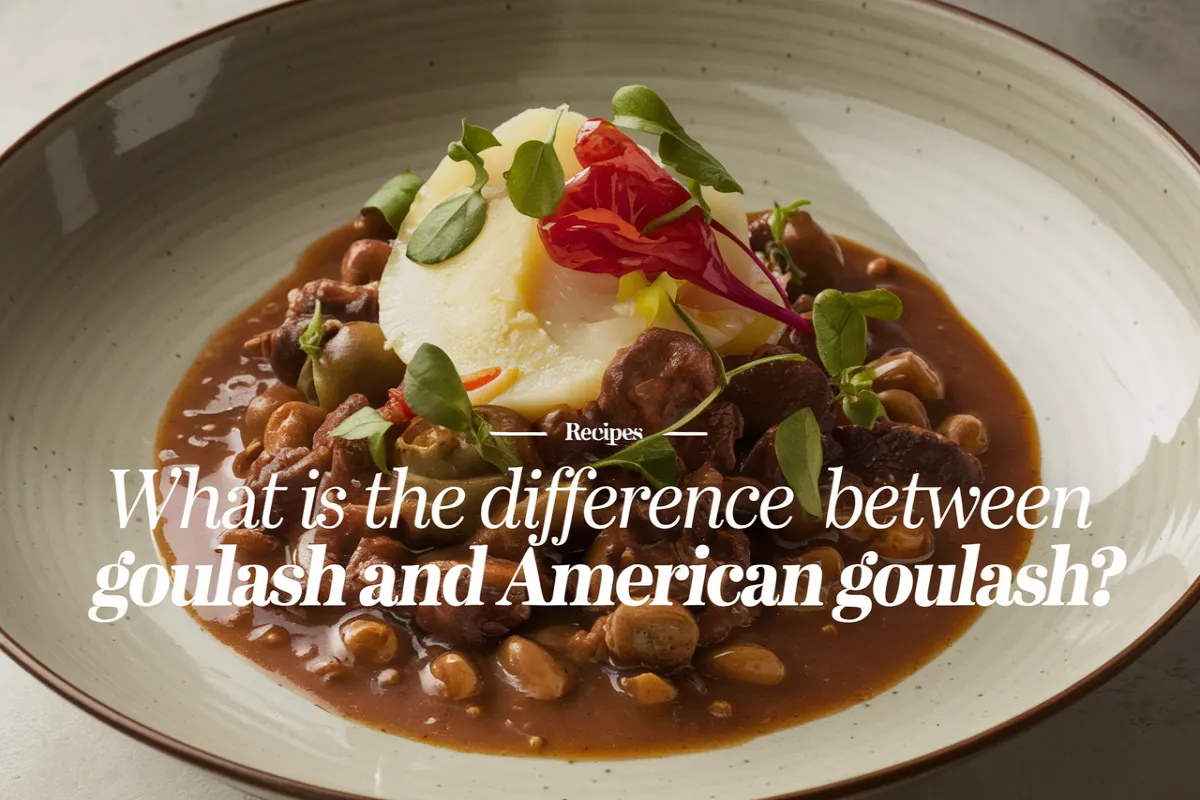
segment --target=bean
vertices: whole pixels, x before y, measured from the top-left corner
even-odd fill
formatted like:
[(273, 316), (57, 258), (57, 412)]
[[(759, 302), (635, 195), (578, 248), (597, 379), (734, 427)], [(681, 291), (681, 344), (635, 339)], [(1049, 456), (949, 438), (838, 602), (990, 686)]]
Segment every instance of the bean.
[(399, 642), (394, 628), (384, 621), (368, 617), (362, 617), (345, 622), (339, 629), (340, 637), (347, 650), (357, 660), (366, 662), (376, 666), (383, 666), (392, 660), (397, 654)]
[(509, 636), (500, 646), (497, 656), (500, 665), (512, 680), (515, 688), (533, 699), (546, 701), (558, 699), (565, 693), (568, 683), (568, 676), (565, 670), (549, 652), (537, 643), (519, 636)]
[(715, 677), (759, 685), (774, 685), (780, 683), (786, 676), (786, 667), (771, 650), (757, 645), (745, 644), (732, 644), (710, 651), (704, 659), (704, 665), (707, 672)]
[(614, 657), (625, 663), (640, 664), (667, 670), (680, 667), (690, 662), (699, 638), (699, 630), (692, 613), (679, 603), (673, 602), (664, 606), (643, 605), (639, 606), (619, 605), (608, 619), (605, 635), (605, 644)]
[(350, 667), (337, 659), (330, 657), (320, 657), (312, 660), (306, 665), (306, 669), (310, 672), (321, 677), (327, 681), (339, 678), (350, 672)]
[(719, 719), (726, 719), (732, 716), (733, 709), (731, 704), (727, 701), (714, 701), (709, 706), (708, 710), (711, 715)]
[(290, 640), (290, 632), (285, 628), (276, 624), (267, 624), (256, 627), (252, 630), (248, 638), (250, 641), (259, 642), (268, 646), (275, 647), (288, 643)]
[(987, 451), (989, 442), (987, 430), (983, 422), (972, 414), (957, 414), (946, 418), (938, 428), (939, 433), (959, 445), (964, 451), (973, 455), (980, 455)]
[(876, 278), (885, 276), (889, 274), (891, 270), (891, 263), (887, 258), (877, 257), (868, 262), (866, 269), (866, 274), (870, 277)]
[(250, 442), (256, 439), (262, 439), (268, 422), (275, 410), (287, 402), (302, 400), (302, 396), (299, 391), (282, 383), (276, 383), (250, 401), (244, 412), (242, 427), (242, 437), (244, 442)]
[(905, 423), (928, 429), (930, 425), (928, 414), (924, 405), (920, 399), (911, 392), (901, 389), (888, 389), (876, 393), (889, 419), (895, 422)]
[(562, 624), (543, 627), (530, 632), (528, 638), (548, 649), (554, 651), (563, 652), (569, 650), (569, 642), (580, 629), (571, 625)]
[(654, 705), (672, 702), (678, 695), (678, 691), (674, 685), (657, 674), (650, 672), (645, 672), (637, 675), (621, 678), (620, 683), (623, 690), (632, 697), (641, 705)]
[(325, 419), (326, 413), (320, 408), (301, 401), (290, 401), (279, 406), (272, 414), (263, 434), (263, 447), (266, 452), (273, 456), (286, 449), (311, 446), (313, 436)]
[(911, 562), (922, 561), (931, 556), (935, 545), (932, 533), (929, 527), (923, 524), (915, 528), (907, 528), (898, 520), (893, 525), (881, 531), (876, 539), (872, 542), (871, 547), (884, 560), (900, 562)]
[(482, 687), (479, 676), (473, 665), (464, 656), (452, 651), (440, 655), (426, 667), (429, 680), (424, 680), (423, 685), (427, 693), (449, 700), (463, 700), (478, 694)]
[(340, 270), (340, 277), (343, 282), (358, 285), (362, 285), (380, 280), (391, 253), (391, 246), (387, 242), (376, 239), (360, 239), (351, 243), (343, 257)]
[(944, 395), (944, 387), (940, 377), (922, 357), (910, 350), (896, 350), (883, 355), (872, 364), (875, 376), (873, 386), (876, 393), (891, 389), (900, 389), (908, 391), (922, 399), (941, 399)]

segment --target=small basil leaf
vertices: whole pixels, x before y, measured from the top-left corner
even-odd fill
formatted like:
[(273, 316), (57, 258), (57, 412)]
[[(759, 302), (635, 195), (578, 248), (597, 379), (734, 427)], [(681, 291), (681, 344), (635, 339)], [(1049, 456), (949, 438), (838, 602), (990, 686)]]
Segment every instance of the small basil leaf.
[(631, 85), (620, 88), (614, 95), (612, 102), (615, 125), (660, 136), (658, 152), (663, 163), (685, 176), (723, 192), (743, 192), (742, 188), (723, 165), (688, 134), (670, 111), (667, 105), (654, 91), (643, 85)]
[(434, 207), (415, 229), (406, 248), (406, 254), (410, 260), (420, 264), (431, 265), (445, 261), (461, 252), (478, 236), (486, 220), (487, 202), (477, 190), (464, 187)]
[(332, 436), (348, 440), (367, 440), (372, 459), (380, 472), (388, 472), (386, 449), (386, 435), (392, 424), (381, 417), (377, 410), (369, 406), (356, 411), (348, 417), (331, 432)]
[(611, 466), (638, 472), (657, 489), (677, 484), (679, 477), (676, 451), (668, 440), (660, 434), (653, 434), (626, 447), (614, 454), (589, 465), (597, 468)]
[(404, 399), (414, 413), (438, 425), (467, 436), (474, 436), (472, 422), (474, 415), (469, 397), (449, 356), (435, 345), (426, 342), (420, 346), (408, 364), (402, 384)]
[(312, 358), (319, 358), (323, 350), (324, 334), (324, 322), (321, 310), (321, 303), (319, 299), (315, 303), (313, 315), (298, 340), (298, 344), (301, 350)]
[(554, 212), (563, 196), (565, 187), (564, 172), (554, 146), (557, 127), (563, 112), (561, 107), (554, 120), (547, 140), (541, 142), (533, 140), (522, 143), (515, 153), (511, 167), (505, 174), (507, 189), (514, 206), (523, 215), (540, 219)]
[(865, 318), (846, 298), (845, 294), (833, 289), (826, 289), (819, 293), (814, 302), (813, 323), (818, 353), (827, 372), (832, 376), (838, 376), (847, 368), (861, 365), (866, 357), (867, 332)]
[(781, 245), (784, 231), (787, 221), (802, 207), (810, 205), (811, 201), (801, 198), (786, 206), (781, 206), (777, 203), (774, 203), (769, 226), (774, 240)]
[(482, 458), (503, 472), (521, 466), (522, 462), (507, 441), (494, 435), (490, 425), (478, 415), (473, 415), (472, 422), (474, 433), (475, 445)]
[(775, 439), (775, 453), (785, 478), (805, 511), (816, 518), (823, 515), (819, 486), (819, 479), (823, 462), (820, 428), (812, 409), (805, 407), (791, 415), (777, 427)]
[(462, 123), (462, 134), (459, 142), (469, 151), (477, 156), (481, 152), (490, 148), (500, 146), (500, 142), (491, 130), (470, 124), (463, 118)]
[(399, 230), (419, 189), (423, 184), (423, 179), (411, 171), (407, 171), (390, 179), (382, 186), (364, 203), (363, 208), (374, 208), (379, 210), (393, 230)]
[(883, 407), (877, 395), (872, 390), (864, 390), (853, 396), (845, 397), (842, 401), (842, 408), (847, 418), (857, 426), (869, 429), (873, 427), (876, 421), (883, 413)]
[(864, 316), (889, 321), (895, 321), (902, 315), (903, 307), (901, 300), (889, 290), (882, 288), (844, 294), (845, 299)]
[(842, 381), (849, 384), (856, 392), (871, 389), (874, 378), (874, 370), (867, 368), (856, 371), (850, 375), (848, 381)]
[(630, 85), (619, 88), (612, 98), (613, 122), (617, 126), (635, 129), (657, 135), (667, 132), (682, 132), (683, 128), (674, 117), (665, 103), (654, 91), (643, 85)]
[(700, 184), (711, 186), (721, 192), (734, 193), (744, 193), (743, 189), (722, 164), (697, 142), (685, 133), (667, 131), (660, 136), (659, 155), (664, 164), (671, 167), (684, 176), (697, 180)]

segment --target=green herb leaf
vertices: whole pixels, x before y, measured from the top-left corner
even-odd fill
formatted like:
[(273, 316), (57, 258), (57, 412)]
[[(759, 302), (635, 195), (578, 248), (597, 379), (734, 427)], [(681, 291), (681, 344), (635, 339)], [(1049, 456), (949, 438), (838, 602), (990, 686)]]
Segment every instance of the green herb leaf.
[(842, 383), (848, 383), (850, 388), (854, 390), (851, 394), (857, 394), (859, 391), (871, 389), (875, 375), (873, 370), (869, 368), (863, 368), (856, 370), (849, 370), (847, 375), (843, 378)]
[(868, 389), (857, 392), (857, 395), (844, 397), (842, 401), (842, 408), (847, 418), (854, 424), (869, 430), (883, 413), (883, 407), (877, 395), (872, 391)]
[(812, 409), (805, 407), (791, 415), (778, 426), (775, 437), (775, 452), (782, 471), (803, 509), (815, 518), (823, 515), (819, 486), (823, 458), (820, 428)]
[(611, 466), (638, 472), (657, 489), (677, 484), (679, 477), (676, 451), (668, 440), (660, 434), (653, 434), (629, 445), (613, 455), (588, 465), (597, 468)]
[(493, 434), (490, 425), (475, 413), (468, 394), (452, 361), (446, 353), (433, 344), (425, 343), (420, 346), (408, 364), (402, 385), (405, 401), (416, 414), (434, 423), (464, 436), (479, 452), (484, 459), (502, 471), (521, 465), (521, 461), (508, 443)]
[(493, 434), (491, 427), (487, 422), (476, 414), (473, 414), (472, 419), (475, 446), (483, 458), (503, 472), (521, 466), (521, 460), (514, 451), (508, 441)]
[(844, 294), (846, 301), (864, 316), (889, 321), (895, 321), (903, 314), (903, 306), (901, 300), (893, 293), (886, 289), (878, 288), (859, 292)]
[(331, 435), (347, 440), (367, 440), (372, 458), (379, 471), (385, 473), (389, 470), (386, 453), (386, 435), (393, 424), (382, 418), (377, 410), (369, 406), (358, 410), (348, 417), (332, 431)]
[(515, 153), (511, 167), (505, 174), (507, 190), (515, 208), (523, 215), (540, 219), (553, 213), (563, 196), (565, 187), (564, 172), (554, 146), (557, 127), (566, 107), (560, 107), (554, 119), (547, 139), (543, 141), (530, 140), (521, 144)]
[(713, 362), (718, 377), (718, 386), (722, 389), (727, 386), (728, 382), (723, 360), (716, 348), (703, 334), (696, 323), (678, 303), (675, 299), (668, 296), (673, 309), (685, 325), (707, 350)]
[(788, 219), (797, 212), (799, 208), (809, 205), (810, 201), (801, 199), (783, 207), (775, 202), (771, 215), (769, 226), (772, 236), (772, 241), (768, 243), (765, 254), (781, 271), (790, 273), (797, 282), (803, 281), (806, 274), (796, 263), (783, 240), (784, 233)]
[[(595, 467), (614, 466), (639, 472), (658, 488), (667, 485), (674, 485), (678, 479), (677, 463), (672, 460), (671, 465), (667, 466), (667, 450), (674, 459), (675, 450), (664, 435), (682, 428), (699, 416), (721, 393), (725, 384), (720, 384), (686, 414), (674, 423), (620, 450), (616, 453), (590, 465)], [(784, 354), (762, 358), (725, 372), (726, 380), (757, 366), (775, 361), (805, 361), (804, 356), (797, 354)]]
[(723, 165), (686, 132), (660, 97), (645, 85), (631, 85), (620, 88), (615, 94), (612, 101), (615, 125), (642, 131), (659, 136), (659, 156), (663, 162), (685, 176), (723, 192), (743, 192), (742, 188)]
[(411, 171), (407, 171), (390, 179), (382, 186), (364, 203), (363, 208), (374, 208), (379, 210), (393, 230), (399, 230), (419, 189), (423, 184), (423, 179)]
[(815, 299), (812, 318), (818, 353), (827, 372), (832, 376), (839, 376), (845, 369), (861, 365), (866, 358), (867, 330), (864, 316), (840, 291), (827, 289), (819, 293)]
[(700, 184), (710, 186), (721, 192), (734, 193), (744, 193), (743, 189), (722, 164), (696, 141), (683, 132), (668, 132), (660, 135), (659, 156), (665, 164), (685, 176), (697, 180)]
[(310, 357), (314, 359), (319, 358), (323, 350), (324, 342), (324, 321), (321, 311), (321, 304), (319, 298), (315, 303), (313, 314), (308, 324), (298, 339), (299, 348)]
[(464, 117), (462, 121), (462, 134), (459, 142), (471, 153), (477, 156), (483, 151), (501, 144), (492, 131), (469, 123)]
[(667, 132), (678, 132), (683, 130), (665, 103), (654, 91), (643, 85), (628, 85), (617, 90), (612, 99), (612, 106), (614, 114), (613, 123), (618, 126), (640, 130), (657, 135)]
[(769, 225), (774, 240), (781, 246), (785, 227), (788, 220), (802, 207), (810, 205), (811, 201), (801, 198), (786, 206), (781, 207), (778, 203), (774, 203), (772, 214)]
[(472, 424), (473, 412), (470, 400), (460, 377), (448, 355), (435, 345), (426, 342), (420, 346), (408, 364), (402, 386), (405, 401), (415, 413), (438, 425), (468, 436), (475, 435)]
[(477, 190), (464, 187), (434, 207), (414, 230), (406, 249), (407, 257), (414, 262), (427, 265), (440, 263), (460, 253), (478, 236), (486, 220), (487, 212), (487, 202)]

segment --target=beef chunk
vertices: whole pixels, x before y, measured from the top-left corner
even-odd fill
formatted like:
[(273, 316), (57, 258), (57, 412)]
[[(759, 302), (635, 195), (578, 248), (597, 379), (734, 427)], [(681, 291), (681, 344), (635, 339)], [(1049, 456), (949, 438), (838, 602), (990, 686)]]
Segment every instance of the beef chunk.
[[(812, 330), (788, 327), (779, 339), (778, 345), (791, 352), (805, 356), (809, 363), (824, 371), (816, 344), (815, 334)], [(801, 315), (811, 322), (812, 312), (802, 312)]]
[(377, 583), (379, 577), (369, 580), (364, 574), (368, 567), (385, 565), (397, 569), (400, 563), (408, 554), (407, 548), (398, 540), (387, 536), (373, 535), (360, 538), (346, 566), (347, 574), (347, 585), (354, 598), (358, 597), (365, 586)]
[(567, 436), (568, 424), (575, 424), (587, 429), (601, 424), (598, 407), (594, 402), (579, 410), (562, 404), (553, 409), (535, 423), (534, 429), (547, 434), (535, 440), (538, 452), (544, 463), (552, 467), (581, 464), (590, 459), (602, 457), (615, 449), (602, 442), (574, 440), (568, 441)]
[(277, 378), (288, 386), (296, 386), (307, 356), (299, 347), (299, 338), (311, 320), (319, 299), (322, 317), (343, 322), (357, 321), (378, 322), (378, 285), (372, 284), (360, 286), (329, 279), (320, 279), (306, 284), (302, 287), (289, 293), (289, 307), (284, 321), (264, 342), (264, 353), (269, 359)]
[[(829, 409), (832, 393), (828, 377), (818, 365), (811, 361), (798, 362), (776, 362), (752, 368), (732, 379), (723, 396), (739, 408), (744, 420), (745, 433), (757, 439), (770, 428), (777, 425), (792, 414), (807, 406), (813, 411), (818, 421), (830, 418)], [(737, 359), (743, 363), (749, 360), (790, 353), (789, 349), (780, 345), (765, 344), (755, 350), (749, 359)], [(729, 366), (737, 366), (735, 359), (728, 359)]]
[[(501, 637), (530, 617), (530, 607), (525, 604), (527, 597), (524, 589), (515, 589), (507, 596), (512, 605), (502, 606), (496, 604), (503, 597), (518, 567), (516, 563), (488, 556), (483, 575), (482, 606), (451, 606), (439, 596), (437, 605), (419, 605), (414, 608), (413, 619), (417, 626), (451, 645), (478, 644), (488, 639)], [(466, 598), (468, 588), (468, 576), (463, 574), (457, 588), (458, 597)], [(444, 575), (446, 570), (458, 562), (446, 560), (436, 562)], [(417, 598), (424, 598), (426, 580), (422, 578), (417, 588)]]
[(962, 488), (979, 485), (983, 480), (982, 468), (978, 460), (948, 439), (932, 431), (914, 426), (881, 420), (870, 430), (856, 426), (841, 426), (834, 429), (833, 435), (844, 451), (841, 461), (844, 466), (870, 483), (898, 485), (906, 484), (914, 473), (919, 473), (923, 484), (954, 488)]
[(701, 437), (676, 437), (671, 441), (688, 472), (710, 464), (722, 470), (732, 470), (736, 464), (735, 443), (742, 435), (744, 429), (743, 414), (734, 403), (719, 401), (715, 402), (695, 419), (680, 430), (687, 431), (702, 431), (708, 435)]
[(661, 328), (651, 328), (641, 334), (633, 344), (619, 351), (608, 367), (603, 377), (597, 405), (602, 415), (617, 426), (640, 428), (647, 434), (657, 431), (677, 420), (694, 407), (716, 387), (716, 369), (708, 352), (700, 342), (690, 335)]

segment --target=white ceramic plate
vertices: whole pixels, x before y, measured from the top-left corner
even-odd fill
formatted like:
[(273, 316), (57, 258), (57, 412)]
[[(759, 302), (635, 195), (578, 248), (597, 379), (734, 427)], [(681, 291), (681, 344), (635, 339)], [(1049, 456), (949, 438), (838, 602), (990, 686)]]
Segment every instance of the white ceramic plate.
[[(59, 111), (0, 159), (0, 274), (0, 630), (0, 646), (62, 694), (121, 729), (263, 794), (328, 797), (699, 798), (755, 798), (866, 785), (939, 761), (1032, 718), (1111, 673), (1196, 602), (1200, 569), (1198, 389), (1200, 385), (1200, 168), (1193, 153), (1135, 102), (1061, 55), (964, 13), (917, 0), (692, 2), (367, 2), (351, 4), (306, 0), (223, 26), (130, 68)], [(1030, 558), (1044, 561), (1055, 542), (1124, 546), (1131, 562), (1106, 608), (994, 609), (930, 666), (869, 703), (803, 726), (704, 754), (615, 763), (576, 763), (462, 754), (379, 734), (320, 710), (225, 649), (173, 606), (137, 612), (109, 627), (86, 620), (96, 570), (125, 548), (155, 558), (147, 532), (116, 529), (109, 468), (151, 466), (155, 427), (168, 395), (208, 335), (280, 276), (307, 241), (343, 220), (380, 180), (403, 166), (433, 165), (461, 114), (489, 126), (530, 105), (569, 102), (584, 112), (605, 113), (614, 86), (650, 82), (747, 186), (751, 207), (799, 195), (811, 197), (828, 227), (909, 262), (935, 277), (1016, 373), (1038, 414), (1046, 484), (1091, 488), (1094, 525), (1037, 535)]]

